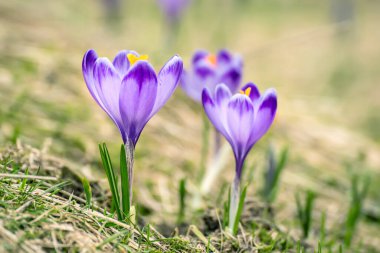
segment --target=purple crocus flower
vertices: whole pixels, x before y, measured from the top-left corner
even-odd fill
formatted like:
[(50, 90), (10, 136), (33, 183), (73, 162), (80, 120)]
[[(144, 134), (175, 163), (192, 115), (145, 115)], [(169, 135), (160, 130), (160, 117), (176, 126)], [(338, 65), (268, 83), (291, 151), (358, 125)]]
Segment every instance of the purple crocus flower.
[(102, 57), (98, 57), (94, 50), (90, 50), (85, 53), (82, 64), (83, 76), (89, 90), (94, 99), (116, 124), (121, 134), (127, 152), (130, 183), (131, 188), (132, 182), (133, 159), (135, 146), (144, 127), (152, 116), (166, 103), (176, 88), (183, 69), (183, 62), (179, 56), (175, 56), (170, 59), (157, 74), (150, 63), (146, 60), (149, 58), (145, 55), (139, 55), (137, 52), (124, 50), (119, 52), (112, 62), (106, 58)]
[(202, 92), (204, 88), (208, 88), (210, 91), (214, 92), (216, 86), (221, 83), (226, 84), (230, 91), (234, 93), (237, 91), (240, 85), (242, 77), (243, 63), (240, 56), (232, 54), (228, 51), (224, 49), (219, 51), (216, 55), (211, 54), (204, 50), (200, 50), (194, 53), (192, 61), (192, 68), (188, 71), (183, 71), (181, 79), (181, 86), (188, 96), (199, 103), (201, 102)]
[(144, 127), (151, 117), (163, 106), (173, 93), (177, 85), (183, 68), (183, 64), (181, 58), (177, 56), (172, 57), (157, 74), (147, 59), (146, 55), (140, 55), (133, 51), (124, 50), (119, 52), (112, 62), (103, 57), (98, 57), (94, 50), (90, 50), (85, 53), (83, 60), (82, 68), (85, 81), (92, 96), (99, 105), (110, 117), (115, 123), (119, 129), (124, 143), (130, 143), (135, 146)]
[(202, 95), (202, 100), (205, 111), (208, 117), (217, 130), (223, 135), (230, 144), (234, 153), (236, 165), (236, 175), (231, 190), (230, 217), (230, 229), (232, 229), (235, 220), (239, 196), (242, 170), (245, 159), (250, 150), (255, 144), (269, 129), (274, 119), (277, 108), (277, 96), (274, 89), (269, 89), (261, 96), (256, 84), (248, 83), (242, 89), (239, 94), (233, 95), (228, 87), (223, 84), (218, 85), (214, 92), (210, 93), (209, 89), (204, 89)]
[(174, 23), (178, 22), (183, 12), (187, 7), (190, 1), (188, 0), (157, 0), (158, 4), (166, 16), (169, 22)]

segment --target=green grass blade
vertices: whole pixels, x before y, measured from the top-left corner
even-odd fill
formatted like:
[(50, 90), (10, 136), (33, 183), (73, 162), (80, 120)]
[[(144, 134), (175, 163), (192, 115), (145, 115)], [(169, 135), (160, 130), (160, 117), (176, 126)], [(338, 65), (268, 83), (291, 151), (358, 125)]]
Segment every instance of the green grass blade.
[(82, 185), (85, 193), (86, 201), (86, 206), (89, 208), (91, 208), (92, 198), (92, 193), (91, 186), (89, 182), (86, 177), (82, 177), (84, 178), (81, 178)]
[(115, 209), (119, 220), (123, 220), (123, 216), (120, 207), (120, 198), (118, 190), (117, 183), (112, 166), (112, 165), (108, 150), (105, 143), (103, 143), (103, 145), (99, 144), (99, 148), (102, 162), (109, 184), (112, 196), (112, 200), (114, 204), (113, 204)]
[(322, 246), (324, 245), (326, 234), (326, 212), (322, 212), (321, 216), (320, 229), (320, 242)]
[(186, 192), (186, 179), (181, 179), (179, 183), (179, 209), (177, 222), (180, 223), (178, 224), (182, 223), (185, 217), (185, 212), (186, 208), (185, 204)]
[(315, 196), (314, 192), (310, 191), (307, 191), (306, 198), (306, 202), (304, 218), (305, 218), (304, 225), (304, 233), (306, 239), (308, 237), (312, 221), (312, 215), (313, 207)]
[(302, 205), (298, 191), (295, 195), (297, 211), (297, 215), (300, 223), (301, 224), (301, 228), (303, 228), (304, 216), (304, 214)]
[(297, 213), (298, 217), (303, 233), (304, 238), (308, 237), (312, 221), (312, 216), (313, 206), (315, 198), (315, 193), (311, 191), (307, 191), (306, 193), (305, 202), (305, 206), (302, 205), (298, 192), (295, 196), (296, 198)]
[(279, 186), (280, 177), (283, 170), (284, 169), (288, 159), (288, 148), (284, 148), (281, 153), (280, 158), (280, 159), (277, 165), (271, 189), (269, 196), (269, 201), (272, 202), (276, 199), (277, 194)]
[[(25, 188), (27, 182), (27, 178), (26, 178), (24, 179), (23, 179), (19, 189), (20, 189), (21, 192), (23, 192)], [(25, 175), (28, 175), (29, 173), (29, 168), (26, 168), (25, 173)]]
[(279, 159), (277, 159), (275, 151), (273, 147), (270, 145), (267, 154), (267, 160), (268, 162), (267, 169), (264, 176), (264, 184), (261, 193), (262, 197), (268, 202), (272, 202), (276, 199), (281, 175), (284, 169), (288, 159), (288, 148), (283, 148), (279, 156)]
[(320, 242), (318, 242), (318, 253), (322, 253), (322, 247)]
[[(368, 176), (361, 180), (358, 175), (353, 175), (351, 183), (351, 201), (348, 213), (346, 218), (346, 222), (344, 238), (344, 242), (345, 246), (349, 248), (351, 246), (351, 242), (357, 226), (357, 224), (361, 215), (364, 201), (367, 195), (370, 183), (370, 179)], [(359, 189), (359, 183), (361, 183), (361, 189)]]
[(223, 223), (223, 228), (227, 228), (227, 227), (229, 223), (229, 215), (230, 207), (231, 189), (229, 186), (228, 191), (227, 200), (224, 204), (224, 208)]
[(238, 231), (238, 226), (243, 209), (246, 195), (247, 187), (247, 185), (244, 187), (239, 199), (239, 203), (235, 219), (233, 229), (233, 234), (236, 235)]

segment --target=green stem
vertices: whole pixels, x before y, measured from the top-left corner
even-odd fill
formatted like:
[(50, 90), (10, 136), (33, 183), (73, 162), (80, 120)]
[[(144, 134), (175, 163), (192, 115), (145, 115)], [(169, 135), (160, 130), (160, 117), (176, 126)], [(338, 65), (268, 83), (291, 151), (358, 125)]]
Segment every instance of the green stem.
[(236, 175), (235, 178), (232, 184), (231, 189), (230, 195), (229, 222), (229, 228), (231, 233), (233, 233), (235, 225), (236, 217), (238, 209), (239, 200), (240, 194), (240, 181)]
[(210, 127), (209, 122), (207, 117), (204, 112), (202, 115), (203, 122), (202, 137), (201, 160), (200, 161), (200, 171), (199, 180), (202, 180), (206, 170), (206, 164), (207, 156), (209, 148), (209, 129)]
[(222, 141), (222, 137), (221, 135), (215, 127), (214, 130), (215, 139), (214, 154), (215, 159), (219, 154), (221, 147)]
[(120, 156), (120, 169), (121, 181), (122, 201), (122, 208), (124, 215), (129, 216), (130, 210), (130, 192), (129, 184), (130, 184), (129, 180), (128, 169), (127, 160), (127, 156), (124, 144), (121, 145)]
[(132, 204), (132, 199), (133, 193), (132, 189), (133, 181), (133, 172), (134, 158), (135, 148), (132, 142), (131, 141), (127, 141), (125, 148), (126, 155), (127, 159), (128, 175), (128, 180), (129, 180), (128, 184), (129, 188), (129, 205), (131, 208)]

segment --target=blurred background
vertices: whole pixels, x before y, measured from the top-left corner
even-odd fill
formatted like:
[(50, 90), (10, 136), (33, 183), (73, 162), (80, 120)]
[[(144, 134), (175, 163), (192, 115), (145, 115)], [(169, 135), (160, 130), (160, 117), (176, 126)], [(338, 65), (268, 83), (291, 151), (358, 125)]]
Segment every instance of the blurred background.
[[(370, 175), (371, 181), (366, 210), (379, 210), (380, 206), (380, 28), (380, 2), (375, 0), (330, 0), (312, 1), (290, 0), (189, 0), (179, 17), (171, 18), (155, 0), (124, 1), (120, 0), (51, 1), (47, 0), (14, 0), (0, 2), (0, 142), (2, 147), (18, 140), (43, 149), (72, 163), (92, 180), (104, 180), (98, 161), (97, 144), (105, 141), (116, 159), (121, 140), (117, 129), (90, 96), (82, 77), (81, 64), (84, 53), (92, 47), (99, 55), (113, 58), (120, 49), (132, 49), (147, 55), (157, 71), (176, 53), (184, 59), (185, 68), (189, 68), (192, 54), (197, 48), (215, 52), (223, 47), (241, 55), (244, 61), (243, 83), (253, 81), (263, 90), (272, 86), (278, 90), (279, 108), (276, 120), (269, 133), (253, 150), (249, 157), (249, 163), (254, 165), (254, 179), (249, 195), (254, 197), (261, 183), (267, 150), (270, 142), (278, 149), (289, 147), (289, 162), (283, 174), (279, 197), (275, 204), (279, 222), (292, 231), (295, 222), (292, 218), (295, 212), (294, 193), (306, 189), (311, 189), (318, 193), (316, 220), (323, 211), (328, 212), (329, 228), (341, 221), (349, 203), (350, 176), (354, 173)], [(135, 188), (138, 201), (153, 211), (148, 221), (171, 220), (169, 214), (177, 207), (177, 183), (182, 178), (188, 176), (190, 189), (198, 187), (192, 177), (199, 169), (202, 132), (202, 108), (186, 96), (180, 87), (164, 108), (148, 123), (137, 146)], [(366, 220), (359, 227), (359, 239), (374, 247), (380, 244), (378, 236), (380, 232), (379, 224)], [(218, 192), (223, 182), (231, 182), (233, 174), (232, 153), (226, 158), (230, 161), (213, 191)], [(210, 204), (218, 201), (210, 198)]]

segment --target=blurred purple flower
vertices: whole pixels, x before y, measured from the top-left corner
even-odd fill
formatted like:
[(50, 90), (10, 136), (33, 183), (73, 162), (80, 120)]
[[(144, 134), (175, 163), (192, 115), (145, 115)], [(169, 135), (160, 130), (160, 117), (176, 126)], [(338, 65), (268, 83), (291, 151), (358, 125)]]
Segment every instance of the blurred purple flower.
[(187, 94), (190, 97), (194, 100), (200, 103), (201, 102), (202, 92), (204, 88), (208, 88), (212, 92), (214, 92), (216, 85), (222, 83), (226, 84), (231, 93), (235, 93), (238, 89), (240, 85), (242, 77), (243, 63), (241, 57), (237, 55), (232, 55), (228, 50), (220, 50), (216, 56), (203, 50), (199, 50), (193, 55), (192, 64), (192, 69), (189, 71), (183, 71), (181, 79), (181, 87)]
[(275, 117), (277, 106), (277, 96), (274, 89), (269, 89), (261, 96), (258, 89), (253, 83), (247, 83), (239, 94), (232, 95), (227, 86), (223, 84), (218, 85), (212, 96), (208, 89), (204, 89), (202, 96), (202, 100), (205, 111), (208, 117), (217, 130), (225, 137), (232, 147), (235, 156), (236, 164), (236, 171), (238, 179), (240, 180), (242, 167), (247, 154), (254, 145), (269, 129)]
[(119, 52), (112, 62), (103, 57), (98, 57), (94, 50), (90, 50), (85, 53), (82, 64), (82, 68), (84, 79), (91, 94), (100, 107), (105, 111), (118, 127), (124, 143), (134, 148), (144, 127), (152, 116), (163, 106), (170, 97), (176, 88), (183, 69), (183, 64), (181, 58), (177, 56), (172, 57), (163, 67), (157, 75), (152, 66), (147, 60), (148, 56), (139, 54), (133, 51), (124, 50)]
[(274, 119), (277, 108), (277, 96), (274, 89), (269, 89), (261, 96), (256, 84), (248, 83), (242, 89), (240, 93), (232, 96), (230, 89), (226, 85), (221, 84), (216, 87), (215, 92), (211, 93), (207, 88), (203, 90), (202, 97), (203, 106), (208, 117), (217, 130), (225, 137), (230, 144), (233, 150), (235, 158), (236, 170), (235, 178), (232, 185), (231, 192), (230, 215), (230, 229), (233, 229), (236, 215), (240, 189), (241, 176), (244, 162), (247, 155), (256, 142), (268, 131)]
[(157, 0), (157, 2), (160, 7), (170, 22), (177, 22), (181, 16), (184, 10), (188, 7), (190, 0)]

